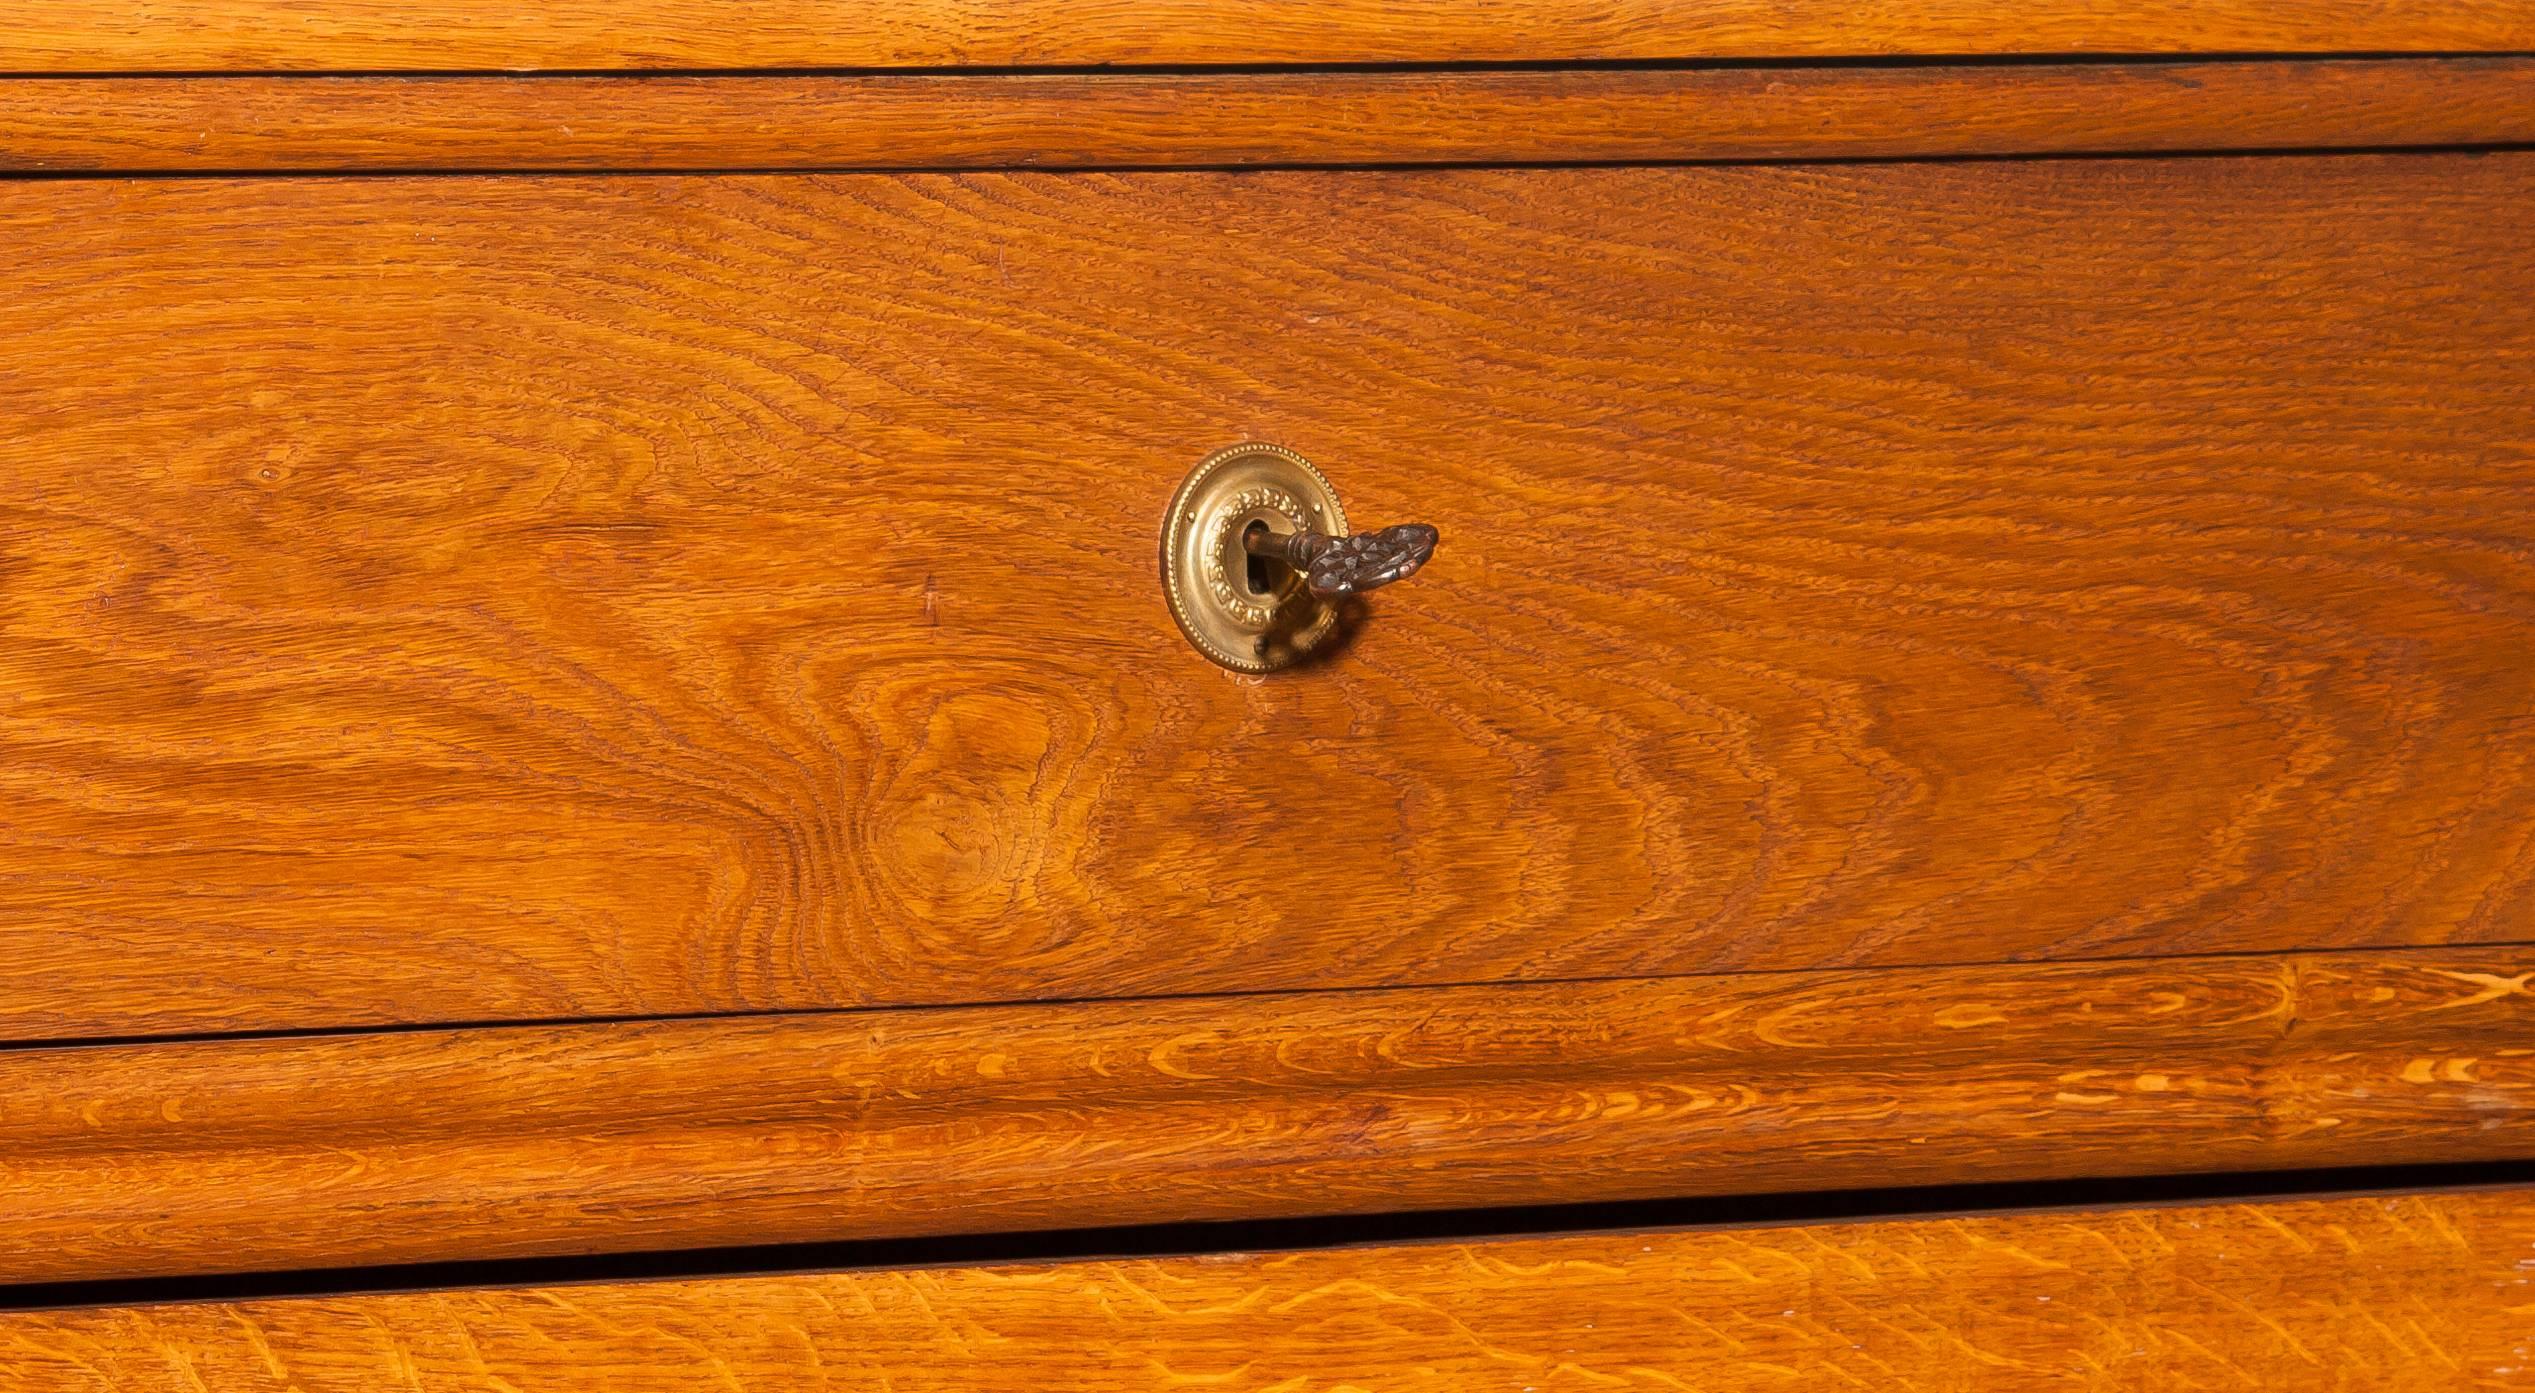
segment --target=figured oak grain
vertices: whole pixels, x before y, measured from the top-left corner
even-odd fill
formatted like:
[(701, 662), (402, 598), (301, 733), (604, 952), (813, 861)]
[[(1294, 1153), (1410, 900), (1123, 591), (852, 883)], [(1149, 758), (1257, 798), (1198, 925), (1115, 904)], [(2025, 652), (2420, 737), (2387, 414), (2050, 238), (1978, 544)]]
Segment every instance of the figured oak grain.
[(682, 1393), (695, 1389), (1170, 1390), (1704, 1390), (1715, 1393), (1841, 1388), (1911, 1391), (2229, 1389), (2305, 1393), (2445, 1393), (2528, 1388), (2535, 1363), (2535, 1190), (2513, 1189), (1705, 1231), (1664, 1231), (1282, 1253), (325, 1297), (0, 1314), (0, 1353), (22, 1393), (313, 1393)]
[(0, 83), (0, 171), (69, 172), (444, 170), (695, 170), (1599, 162), (2389, 147), (2535, 141), (2535, 59), (2430, 59), (2001, 67), (1168, 74), (358, 78), (270, 77), (15, 80)]
[[(67, 181), (0, 185), (0, 799), (0, 1037), (28, 1038), (2525, 939), (2535, 898), (2535, 317), (2525, 313), (2535, 158), (2486, 155), (1629, 170)], [(1255, 436), (1316, 456), (1358, 519), (1440, 524), (1437, 563), (1383, 595), (1335, 661), (1259, 682), (1211, 668), (1174, 631), (1153, 575), (1158, 516), (1184, 469), (1213, 447)]]
[(0, 5), (0, 72), (923, 67), (1435, 62), (2107, 53), (2450, 52), (2535, 49), (2535, 12), (2522, 0), (1898, 0), (1865, 7), (1848, 0), (1328, 0), (912, 0), (849, 4), (822, 0), (133, 0), (12, 0)]
[(0, 1054), (0, 1283), (1582, 1201), (2254, 1169), (2526, 1159), (2535, 1145), (2535, 950), (2480, 949), (2138, 963), (1907, 969), (433, 1032), (20, 1050)]

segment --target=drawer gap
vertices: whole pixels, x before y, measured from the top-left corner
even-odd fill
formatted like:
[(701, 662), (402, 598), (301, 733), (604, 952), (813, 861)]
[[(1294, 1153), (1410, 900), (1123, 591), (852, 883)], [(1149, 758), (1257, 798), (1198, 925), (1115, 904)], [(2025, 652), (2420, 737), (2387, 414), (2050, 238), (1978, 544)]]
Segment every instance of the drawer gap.
[(175, 1277), (0, 1285), (0, 1311), (339, 1296), (406, 1291), (642, 1281), (1307, 1251), (1429, 1243), (1469, 1243), (1595, 1233), (1752, 1228), (2051, 1211), (2089, 1211), (2472, 1189), (2535, 1183), (2535, 1160), (2492, 1163), (2359, 1167), (1980, 1185), (1956, 1185), (1222, 1222), (1177, 1223), (886, 1240), (870, 1240)]

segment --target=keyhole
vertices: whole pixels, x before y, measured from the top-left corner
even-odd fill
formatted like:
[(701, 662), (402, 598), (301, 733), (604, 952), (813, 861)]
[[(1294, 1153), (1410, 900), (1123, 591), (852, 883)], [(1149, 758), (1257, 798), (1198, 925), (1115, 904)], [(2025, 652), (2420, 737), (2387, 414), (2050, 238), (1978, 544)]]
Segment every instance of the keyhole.
[[(1282, 564), (1245, 551), (1247, 586), (1252, 597), (1263, 599), (1273, 595), (1281, 579), (1278, 573), (1284, 569)], [(1268, 534), (1270, 530), (1263, 521), (1252, 521), (1243, 533), (1244, 547)]]

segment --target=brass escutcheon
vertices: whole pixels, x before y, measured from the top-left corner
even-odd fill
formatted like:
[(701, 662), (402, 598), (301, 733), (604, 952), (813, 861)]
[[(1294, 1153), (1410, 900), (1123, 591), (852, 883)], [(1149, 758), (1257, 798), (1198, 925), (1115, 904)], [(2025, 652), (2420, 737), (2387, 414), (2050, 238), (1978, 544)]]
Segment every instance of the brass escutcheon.
[[(1243, 536), (1255, 523), (1282, 532), (1345, 532), (1345, 514), (1328, 480), (1302, 455), (1277, 445), (1251, 441), (1218, 450), (1199, 463), (1181, 484), (1165, 517), (1161, 554), (1163, 580), (1173, 617), (1192, 644), (1217, 664), (1246, 673), (1265, 673), (1292, 664), (1328, 638), (1338, 619), (1336, 606), (1311, 596), (1292, 567), (1253, 567)], [(1271, 583), (1264, 589), (1255, 583), (1263, 571)]]

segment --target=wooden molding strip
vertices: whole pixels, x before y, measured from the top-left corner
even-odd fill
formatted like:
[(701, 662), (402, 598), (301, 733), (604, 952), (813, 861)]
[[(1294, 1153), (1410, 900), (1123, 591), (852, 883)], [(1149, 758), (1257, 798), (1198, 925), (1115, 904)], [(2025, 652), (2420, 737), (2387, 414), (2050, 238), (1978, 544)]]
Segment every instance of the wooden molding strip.
[(0, 1358), (17, 1393), (599, 1393), (700, 1388), (884, 1388), (906, 1393), (1065, 1388), (1097, 1393), (1321, 1389), (1446, 1390), (1697, 1389), (1709, 1393), (1778, 1393), (1790, 1389), (2340, 1389), (2416, 1393), (2523, 1387), (2535, 1324), (2535, 1189), (2517, 1189), (1717, 1231), (1595, 1234), (1541, 1239), (986, 1268), (882, 1271), (0, 1314)]
[(1918, 0), (1861, 7), (1850, 0), (1494, 0), (1332, 0), (1300, 5), (1288, 0), (916, 0), (844, 5), (830, 0), (735, 0), (704, 6), (684, 0), (12, 0), (0, 5), (0, 71), (464, 70), (1489, 62), (1919, 55), (2458, 52), (2535, 49), (2535, 12), (2519, 0)]
[(1166, 75), (555, 78), (219, 78), (0, 81), (0, 170), (55, 173), (265, 171), (856, 169), (1683, 161), (2421, 146), (2535, 141), (2535, 59), (2436, 60), (1988, 68)]
[(1173, 1221), (2174, 1172), (2509, 1159), (2535, 1155), (2535, 948), (2100, 964), (1868, 971), (968, 1009), (37, 1050), (0, 1054), (0, 1280), (20, 1282)]

